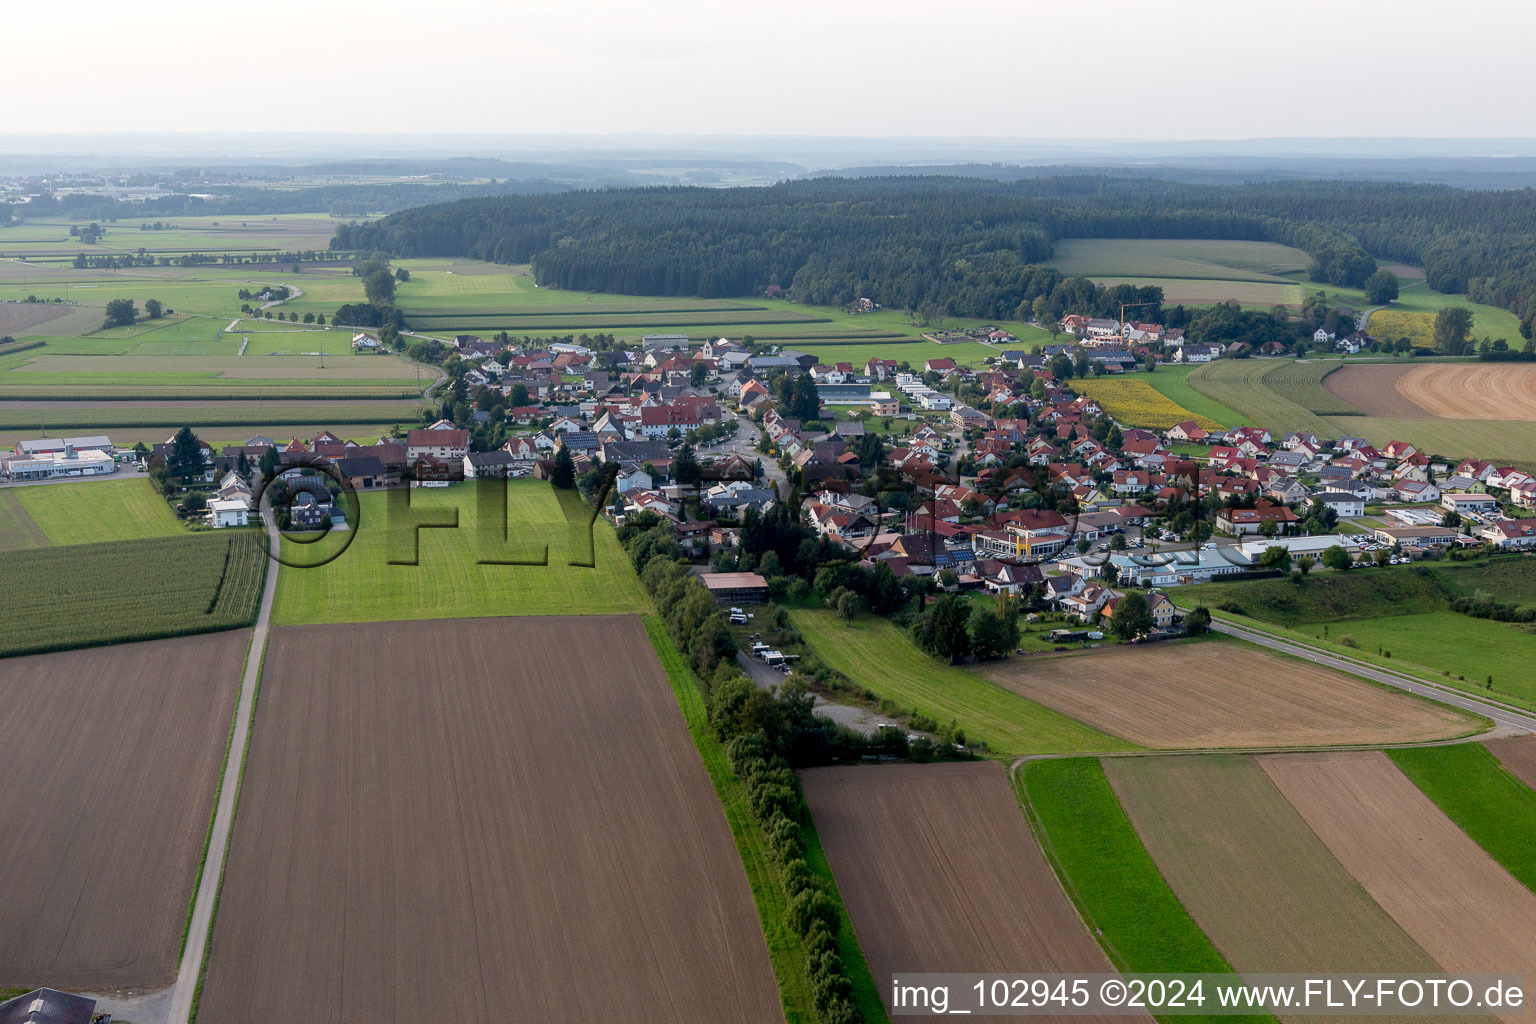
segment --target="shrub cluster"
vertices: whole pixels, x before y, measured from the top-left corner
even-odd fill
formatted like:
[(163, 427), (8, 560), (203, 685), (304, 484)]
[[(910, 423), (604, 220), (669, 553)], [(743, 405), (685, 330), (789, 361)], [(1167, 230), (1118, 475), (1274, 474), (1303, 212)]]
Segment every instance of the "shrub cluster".
[(1453, 611), (1474, 617), (1504, 622), (1525, 623), (1536, 621), (1536, 607), (1494, 601), (1489, 598), (1480, 596), (1452, 600), (1451, 607)]

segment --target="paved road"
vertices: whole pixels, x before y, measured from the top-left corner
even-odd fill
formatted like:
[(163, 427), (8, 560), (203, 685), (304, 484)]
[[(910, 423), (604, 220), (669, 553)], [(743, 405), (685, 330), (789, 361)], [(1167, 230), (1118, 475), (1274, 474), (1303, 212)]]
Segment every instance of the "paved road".
[(1536, 714), (1519, 711), (1500, 704), (1488, 702), (1455, 689), (1421, 680), (1390, 670), (1376, 667), (1353, 659), (1335, 655), (1309, 645), (1281, 639), (1224, 621), (1213, 619), (1212, 629), (1281, 652), (1404, 690), (1487, 717), (1499, 725), (1524, 732), (1536, 732)]
[(251, 641), (239, 699), (233, 734), (230, 742), (204, 868), (197, 891), (185, 947), (171, 999), (168, 1020), (171, 1024), (187, 1024), (206, 951), (232, 827), (241, 769), (252, 719), (254, 703), (278, 576), (277, 555), (280, 541), (274, 520), (269, 512), (263, 517), (268, 531), (271, 555), (261, 603)]

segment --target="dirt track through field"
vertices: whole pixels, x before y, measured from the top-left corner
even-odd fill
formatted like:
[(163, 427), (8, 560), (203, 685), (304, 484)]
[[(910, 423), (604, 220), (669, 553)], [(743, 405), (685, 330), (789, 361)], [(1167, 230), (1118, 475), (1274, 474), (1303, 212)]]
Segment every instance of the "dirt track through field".
[(1449, 972), (1530, 973), (1536, 966), (1536, 897), (1454, 824), (1379, 751), (1266, 756), (1260, 759), (1263, 769), (1322, 841), (1383, 909)]
[(1536, 367), (1529, 364), (1490, 363), (1428, 365), (1414, 367), (1395, 380), (1396, 391), (1433, 416), (1460, 419), (1536, 420)]
[(272, 633), (198, 1019), (254, 1024), (315, 1018), (354, 1021), (595, 1021), (766, 1022), (783, 1020), (779, 995), (737, 849), (666, 679), (637, 617), (608, 617), (457, 620), (277, 628)]
[(1536, 735), (1524, 736), (1485, 741), (1485, 744), (1504, 766), (1528, 785), (1536, 790)]
[(0, 986), (50, 985), (67, 989), (160, 988), (175, 977), (180, 941), (204, 845), (249, 635), (242, 631), (0, 660), (0, 781), (0, 891), (6, 898), (5, 924), (0, 929)]
[(1390, 363), (1364, 363), (1343, 366), (1324, 377), (1321, 384), (1328, 393), (1369, 416), (1409, 419), (1428, 418), (1431, 414), (1396, 389), (1396, 383), (1403, 374), (1418, 368), (1411, 365)]
[(1470, 720), (1448, 708), (1389, 692), (1324, 668), (1223, 643), (1167, 644), (1149, 649), (1124, 648), (1064, 657), (1011, 659), (981, 672), (998, 685), (1118, 736), (1152, 748), (1199, 748), (1411, 742), (1462, 735), (1472, 727)]
[[(891, 977), (899, 972), (981, 972), (996, 973), (1106, 971), (1113, 969), (1064, 893), (1040, 850), (1013, 795), (1003, 766), (993, 763), (820, 768), (801, 775), (819, 834), (874, 978), (889, 1006)], [(1123, 1017), (1031, 1017), (1036, 1021), (1135, 1020)], [(944, 1020), (925, 1015), (900, 1020)]]
[(1187, 910), (1238, 972), (1436, 972), (1435, 961), (1363, 892), (1251, 757), (1238, 755), (1186, 756), (1101, 759), (1108, 779), (1156, 864)]

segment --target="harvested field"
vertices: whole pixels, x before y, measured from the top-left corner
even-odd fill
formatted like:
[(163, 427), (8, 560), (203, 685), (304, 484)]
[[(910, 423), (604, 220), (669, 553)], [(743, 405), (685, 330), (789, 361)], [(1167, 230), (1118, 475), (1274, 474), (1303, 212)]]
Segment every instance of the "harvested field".
[(1536, 366), (1525, 364), (1476, 363), (1427, 365), (1414, 367), (1394, 381), (1398, 393), (1433, 416), (1453, 419), (1536, 420)]
[(198, 1016), (223, 1023), (304, 1020), (320, 1005), (344, 1007), (347, 1020), (489, 1021), (506, 1014), (538, 1021), (781, 1022), (781, 1005), (750, 891), (717, 798), (638, 617), (440, 621), (274, 629)]
[(873, 976), (888, 999), (890, 978), (897, 972), (1059, 972), (1112, 970), (1108, 959), (1085, 928), (1041, 852), (1012, 793), (1003, 766), (989, 763), (822, 768), (801, 773), (803, 785), (817, 828)]
[(1435, 961), (1357, 885), (1251, 756), (1232, 755), (1103, 758), (1104, 771), (1151, 856), (1190, 914), (1238, 972), (1349, 971), (1409, 972), (1438, 970)]
[(1122, 648), (1062, 657), (1010, 659), (982, 671), (991, 681), (1056, 710), (1138, 744), (1154, 748), (1204, 748), (1295, 745), (1301, 746), (1423, 741), (1462, 735), (1477, 727), (1468, 717), (1448, 708), (1387, 691), (1313, 664), (1279, 658), (1229, 643), (1209, 641), (1195, 644), (1166, 644), (1147, 649)]
[(1276, 305), (1299, 306), (1303, 299), (1303, 286), (1286, 283), (1242, 280), (1200, 279), (1169, 277), (1106, 277), (1094, 275), (1095, 283), (1108, 287), (1125, 284), (1137, 287), (1155, 286), (1162, 289), (1165, 304), (1210, 305), (1231, 301), (1243, 306), (1268, 308)]
[(1401, 280), (1413, 280), (1424, 279), (1426, 275), (1422, 269), (1402, 264), (1391, 264), (1383, 267)]
[(1267, 756), (1259, 760), (1265, 772), (1331, 852), (1387, 913), (1449, 972), (1512, 972), (1529, 970), (1536, 947), (1536, 894), (1522, 885), (1459, 829), (1379, 751)]
[(219, 356), (197, 357), (145, 355), (137, 356), (40, 355), (30, 359), (14, 372), (80, 375), (84, 374), (203, 375), (227, 380), (244, 379), (310, 379), (322, 381), (329, 376), (349, 380), (414, 378), (419, 369), (403, 359), (390, 355), (333, 357), (331, 365), (322, 369), (320, 358), (305, 356), (273, 356), (251, 357)]
[(1536, 735), (1485, 741), (1488, 748), (1506, 768), (1533, 789), (1536, 789)]
[(159, 988), (172, 982), (219, 777), (249, 634), (243, 631), (0, 661), (0, 727), (8, 737), (26, 737), (0, 746), (0, 888), (8, 896), (7, 921), (0, 933), (0, 986), (50, 985), (89, 990), (123, 987)]
[(39, 333), (35, 328), (52, 321), (62, 318), (77, 310), (73, 306), (60, 304), (37, 303), (5, 302), (0, 304), (0, 336), (16, 336)]
[(1396, 390), (1396, 383), (1403, 374), (1419, 368), (1407, 363), (1366, 363), (1346, 365), (1323, 378), (1322, 386), (1330, 395), (1370, 416), (1383, 416), (1410, 419), (1428, 417), (1428, 413), (1410, 399)]

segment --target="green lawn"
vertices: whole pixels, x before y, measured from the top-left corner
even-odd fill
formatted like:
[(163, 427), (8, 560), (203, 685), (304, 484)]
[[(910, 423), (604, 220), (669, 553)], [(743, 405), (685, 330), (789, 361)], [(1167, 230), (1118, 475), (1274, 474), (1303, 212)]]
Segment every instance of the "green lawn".
[(88, 482), (70, 482), (13, 488), (13, 492), (22, 507), (55, 546), (177, 535), (186, 532), (167, 503), (154, 489), (147, 478), (136, 476), (132, 479)]
[(1284, 626), (1295, 626), (1307, 622), (1324, 622), (1446, 610), (1452, 593), (1442, 573), (1424, 565), (1415, 566), (1360, 569), (1344, 573), (1320, 573), (1304, 578), (1299, 585), (1283, 578), (1234, 582), (1217, 582), (1178, 588), (1179, 604), (1188, 607), (1200, 604)]
[(1536, 472), (1536, 432), (1527, 421), (1435, 418), (1407, 419), (1359, 416), (1334, 416), (1325, 418), (1330, 427), (1322, 436), (1363, 436), (1374, 445), (1384, 445), (1394, 440), (1406, 441), (1427, 452), (1452, 458), (1475, 457), (1493, 461), (1501, 465), (1512, 464)]
[(1526, 887), (1536, 891), (1536, 793), (1506, 768), (1482, 744), (1468, 743), (1448, 746), (1387, 750), (1388, 757), (1454, 822)]
[[(1432, 678), (1464, 690), (1536, 707), (1536, 634), (1514, 625), (1448, 612), (1435, 612), (1323, 623), (1302, 623), (1296, 627), (1301, 634), (1320, 639), (1326, 636), (1336, 642), (1343, 636), (1351, 637), (1363, 652), (1380, 652), (1387, 663), (1406, 661), (1430, 669)], [(1486, 689), (1486, 678), (1493, 676), (1493, 690)]]
[[(1191, 387), (1188, 382), (1189, 374), (1199, 367), (1164, 364), (1159, 364), (1154, 372), (1139, 377), (1165, 396), (1192, 412), (1209, 418), (1228, 427), (1241, 425), (1245, 422), (1241, 414)], [(1202, 446), (1198, 450), (1203, 454), (1208, 454), (1208, 449)]]
[[(1014, 784), (1023, 799), (1033, 829), (1066, 890), (1116, 967), (1125, 972), (1230, 973), (1232, 968), (1184, 908), (1152, 860), (1110, 786), (1097, 758), (1064, 758), (1029, 761), (1014, 774)], [(1241, 1018), (1220, 1017), (1225, 1020), (1269, 1021), (1273, 1018), (1261, 1015)], [(1180, 1017), (1184, 1020), (1217, 1020), (1213, 1017)]]
[(18, 501), (16, 488), (0, 489), (0, 551), (18, 550), (46, 546), (51, 542)]
[[(360, 493), (360, 519), (353, 544), (331, 562), (315, 568), (282, 567), (273, 622), (292, 624), (489, 616), (597, 614), (650, 611), (650, 605), (609, 523), (601, 519), (586, 529), (591, 510), (572, 492), (555, 492), (546, 481), (522, 480), (505, 484), (509, 540), (498, 540), (499, 526), (492, 517), (481, 531), (478, 502), (488, 498), (493, 509), (502, 487), (501, 482), (461, 483), (442, 489), (430, 488)], [(411, 529), (411, 522), (450, 522), (456, 509), (459, 527)], [(549, 564), (477, 564), (484, 558), (530, 562), (546, 557)], [(284, 542), (293, 559), (314, 560), (299, 546)], [(568, 564), (573, 560), (594, 562), (595, 568)], [(414, 545), (417, 564), (390, 564), (412, 558)], [(329, 546), (342, 538), (335, 534), (321, 543)]]
[[(1452, 598), (1482, 594), (1501, 601), (1530, 603), (1536, 592), (1536, 558), (1509, 555), (1466, 562), (1447, 561), (1312, 575), (1299, 586), (1285, 579), (1205, 584), (1179, 589), (1178, 602), (1187, 608), (1203, 603), (1215, 613), (1376, 664), (1527, 707), (1536, 707), (1536, 676), (1528, 668), (1536, 654), (1536, 633), (1525, 627), (1450, 612)], [(1485, 679), (1492, 674), (1494, 689), (1488, 692)], [(1340, 644), (1341, 637), (1352, 640), (1354, 645)]]
[[(806, 971), (807, 955), (804, 945), (784, 920), (788, 899), (781, 876), (769, 850), (766, 836), (748, 802), (744, 787), (731, 770), (724, 747), (708, 723), (705, 704), (699, 683), (656, 616), (647, 614), (644, 621), (649, 638), (666, 673), (701, 758), (711, 778), (737, 846), (757, 910), (780, 991), (787, 1024), (812, 1024), (817, 1021)], [(838, 933), (839, 952), (855, 991), (855, 1000), (868, 1024), (880, 1024), (888, 1018), (840, 896), (809, 814), (801, 829), (809, 868), (820, 877), (838, 906), (840, 918)]]
[(1283, 361), (1251, 359), (1220, 359), (1196, 368), (1188, 377), (1189, 386), (1209, 398), (1241, 414), (1246, 422), (1262, 426), (1277, 436), (1293, 430), (1311, 432), (1320, 437), (1337, 436), (1338, 429), (1300, 404), (1272, 389), (1265, 382), (1266, 375), (1287, 365)]
[(902, 707), (946, 723), (953, 718), (965, 731), (969, 742), (985, 742), (992, 756), (1011, 757), (1025, 754), (1112, 751), (1136, 749), (1131, 743), (1105, 734), (960, 669), (944, 665), (918, 650), (901, 631), (884, 618), (864, 614), (849, 627), (828, 610), (797, 609), (791, 612), (792, 621), (823, 662), (863, 688)]

